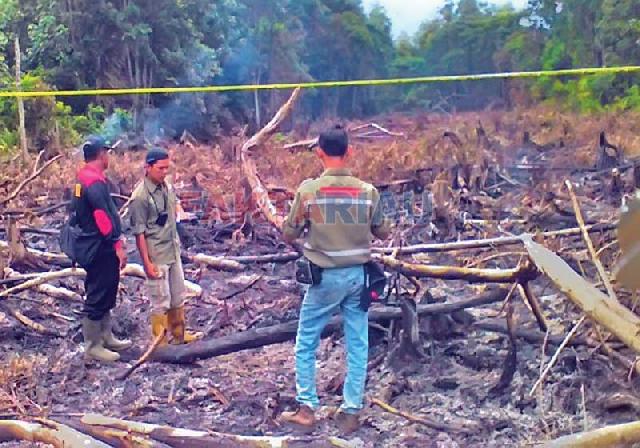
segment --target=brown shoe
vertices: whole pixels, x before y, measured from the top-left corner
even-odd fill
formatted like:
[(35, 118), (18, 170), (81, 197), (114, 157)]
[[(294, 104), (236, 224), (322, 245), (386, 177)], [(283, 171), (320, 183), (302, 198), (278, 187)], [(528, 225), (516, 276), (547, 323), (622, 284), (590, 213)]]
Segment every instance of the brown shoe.
[(360, 428), (360, 424), (358, 414), (350, 414), (345, 412), (339, 411), (336, 416), (338, 427), (342, 435), (349, 435), (356, 431)]
[(294, 412), (283, 412), (281, 415), (281, 421), (297, 425), (301, 427), (307, 428), (311, 428), (315, 426), (316, 420), (314, 411), (309, 407), (305, 405), (300, 405), (299, 409)]

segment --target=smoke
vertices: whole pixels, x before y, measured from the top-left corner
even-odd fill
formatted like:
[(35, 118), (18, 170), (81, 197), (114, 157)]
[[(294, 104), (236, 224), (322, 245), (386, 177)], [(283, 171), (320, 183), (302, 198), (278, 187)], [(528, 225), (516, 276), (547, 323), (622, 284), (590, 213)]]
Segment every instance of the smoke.
[[(151, 142), (166, 138), (179, 138), (185, 130), (189, 132), (199, 139), (211, 139), (218, 131), (216, 116), (222, 112), (224, 108), (218, 94), (193, 93), (195, 94), (176, 94), (156, 100), (155, 107), (147, 109), (142, 114), (141, 129), (146, 140)], [(218, 83), (217, 78), (221, 75), (220, 56), (217, 50), (198, 43), (189, 50), (187, 59), (190, 63), (185, 68), (182, 75), (172, 81), (176, 87), (212, 85)]]
[(121, 109), (116, 109), (110, 116), (106, 118), (100, 129), (100, 134), (110, 141), (115, 141), (126, 135), (126, 134), (132, 130), (133, 121), (131, 115), (128, 111)]

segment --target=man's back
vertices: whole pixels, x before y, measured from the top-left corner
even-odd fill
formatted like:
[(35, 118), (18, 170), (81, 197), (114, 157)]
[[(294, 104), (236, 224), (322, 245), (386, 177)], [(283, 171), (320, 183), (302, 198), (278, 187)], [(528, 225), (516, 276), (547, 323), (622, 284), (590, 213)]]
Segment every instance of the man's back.
[(321, 177), (304, 182), (297, 191), (291, 211), (283, 226), (283, 237), (291, 243), (306, 231), (303, 248), (305, 257), (322, 270), (310, 266), (311, 277), (300, 312), (296, 342), (296, 399), (300, 406), (297, 411), (281, 414), (284, 421), (310, 428), (315, 424), (315, 410), (320, 405), (315, 382), (315, 353), (324, 327), (334, 313), (339, 311), (343, 314), (348, 364), (344, 385), (340, 419), (345, 433), (353, 432), (359, 425), (357, 414), (362, 409), (367, 368), (368, 346), (368, 303), (367, 298), (369, 279), (370, 244), (373, 236), (384, 239), (390, 234), (389, 226), (384, 217), (378, 192), (373, 186), (353, 176), (347, 168), (347, 160), (354, 152), (349, 146), (347, 133), (342, 127), (338, 126), (320, 134), (318, 141), (320, 147), (316, 152), (326, 170)]
[(366, 263), (370, 258), (370, 243), (374, 236), (382, 239), (386, 238), (389, 232), (388, 226), (383, 217), (379, 194), (375, 187), (351, 175), (350, 171), (344, 168), (326, 170), (319, 178), (306, 181), (299, 187), (285, 230), (285, 235), (294, 238), (301, 235), (303, 229), (307, 230), (303, 248), (305, 256), (313, 263), (323, 268), (331, 268), (352, 266)]

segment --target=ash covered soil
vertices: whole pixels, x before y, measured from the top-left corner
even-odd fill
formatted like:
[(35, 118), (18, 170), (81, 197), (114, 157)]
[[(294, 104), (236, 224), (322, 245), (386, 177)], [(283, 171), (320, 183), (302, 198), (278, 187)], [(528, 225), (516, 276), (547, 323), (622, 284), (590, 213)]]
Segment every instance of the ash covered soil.
[[(640, 412), (639, 380), (599, 350), (592, 323), (586, 322), (575, 339), (587, 342), (567, 347), (541, 388), (531, 397), (529, 392), (558, 346), (544, 342), (532, 313), (516, 292), (511, 301), (516, 328), (534, 336), (517, 339), (517, 364), (512, 382), (501, 392), (492, 391), (503, 372), (510, 346), (508, 335), (480, 328), (477, 323), (491, 323), (506, 328), (503, 303), (468, 309), (457, 314), (420, 318), (422, 359), (409, 357), (387, 364), (387, 355), (398, 344), (397, 331), (387, 322), (371, 326), (367, 401), (361, 429), (344, 439), (363, 447), (410, 446), (422, 447), (525, 446), (581, 430), (636, 420)], [(114, 313), (117, 335), (132, 338), (135, 347), (124, 354), (122, 362), (110, 366), (84, 362), (81, 348), (80, 301), (57, 299), (29, 290), (4, 301), (31, 319), (65, 336), (45, 336), (15, 321), (4, 308), (0, 308), (0, 413), (5, 419), (47, 415), (52, 418), (92, 413), (149, 423), (246, 435), (276, 435), (299, 434), (276, 420), (279, 413), (294, 406), (295, 386), (293, 341), (247, 350), (183, 365), (146, 363), (124, 381), (115, 378), (144, 352), (150, 341), (149, 301), (144, 295), (143, 280), (127, 277), (122, 280), (119, 304)], [(186, 262), (186, 278), (203, 287), (203, 296), (187, 301), (187, 326), (205, 333), (207, 340), (296, 319), (303, 291), (295, 281), (293, 263), (249, 264), (243, 272), (221, 272)], [(451, 215), (467, 211), (467, 218), (488, 219), (487, 207), (511, 222), (501, 225), (454, 222), (455, 232), (445, 229), (435, 236), (425, 225), (401, 218), (393, 241), (394, 245), (490, 237), (575, 226), (570, 201), (560, 194), (550, 200), (556, 206), (549, 211), (543, 192), (530, 186), (505, 184), (499, 194), (485, 191), (459, 193)], [(222, 225), (204, 218), (188, 227), (192, 238), (186, 252), (228, 256), (279, 253), (288, 249), (258, 216), (249, 234), (234, 242), (230, 235), (242, 225), (242, 221)], [(345, 359), (340, 330), (322, 340), (318, 353), (318, 389), (323, 406), (315, 435), (340, 435), (330, 413), (340, 404)], [(176, 146), (171, 149), (185, 156), (177, 159), (177, 177), (204, 185), (224, 182), (224, 175), (235, 176), (233, 162), (225, 160), (223, 145), (191, 148)], [(518, 264), (523, 252), (521, 246), (424, 255), (419, 263), (508, 269)], [(562, 339), (581, 316), (581, 312), (542, 275), (531, 284), (542, 304), (552, 335)], [(581, 183), (580, 198), (586, 217), (593, 222), (611, 222), (617, 214), (617, 199), (608, 192), (608, 177), (573, 173), (571, 179)], [(597, 277), (580, 236), (545, 240), (545, 245), (559, 254), (573, 267), (595, 283)], [(489, 288), (485, 285), (422, 278), (419, 285), (437, 301), (455, 302), (477, 296)], [(411, 136), (407, 141), (373, 142), (367, 150), (400, 151), (405, 146), (419, 147), (431, 134), (421, 132), (414, 118), (399, 117), (379, 123)], [(43, 179), (34, 183), (21, 206), (36, 207), (62, 199), (64, 182), (73, 171), (71, 166), (63, 167), (58, 182)], [(396, 180), (431, 160), (414, 156), (401, 169), (393, 166), (401, 156), (390, 162), (374, 160), (357, 166), (372, 173), (369, 181), (388, 182), (384, 168), (390, 166)], [(289, 169), (269, 157), (282, 149), (270, 145), (258, 167), (267, 179), (292, 189), (304, 174), (281, 175)], [(371, 403), (374, 397), (408, 414), (461, 427), (463, 432), (439, 431), (392, 414)], [(575, 151), (595, 151), (587, 141), (584, 145), (565, 145), (547, 153), (545, 164), (575, 158)], [(27, 247), (58, 252), (55, 237), (23, 233)], [(131, 191), (135, 174), (115, 169), (114, 182), (124, 194)], [(27, 223), (39, 228), (56, 228), (65, 216), (60, 212)], [(202, 150), (214, 154), (215, 167), (205, 165), (191, 174), (189, 158), (199, 159)], [(563, 179), (552, 170), (542, 173), (550, 191), (560, 192)], [(518, 126), (514, 131), (491, 129), (491, 133), (517, 148)], [(82, 282), (73, 278), (57, 280), (52, 284), (82, 293)], [(593, 235), (597, 249), (616, 239), (613, 231)], [(602, 252), (602, 261), (610, 268), (617, 258), (617, 247)], [(312, 164), (307, 154), (289, 155), (291, 166)], [(118, 158), (116, 164), (128, 165), (140, 155), (125, 155)], [(620, 300), (631, 308), (631, 295), (619, 290)], [(400, 292), (410, 295), (414, 285), (404, 281)], [(129, 239), (130, 262), (136, 262), (134, 242)], [(405, 194), (393, 188), (391, 192), (400, 204)], [(628, 349), (620, 346), (622, 356), (635, 358)], [(501, 257), (482, 261), (499, 252), (509, 252)], [(11, 442), (1, 446), (34, 446)], [(440, 131), (453, 125), (439, 122)]]

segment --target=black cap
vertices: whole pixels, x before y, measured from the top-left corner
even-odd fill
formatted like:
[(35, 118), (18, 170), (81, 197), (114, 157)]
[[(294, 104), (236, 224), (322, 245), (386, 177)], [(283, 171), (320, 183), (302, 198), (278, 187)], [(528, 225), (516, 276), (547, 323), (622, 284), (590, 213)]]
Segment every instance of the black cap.
[(87, 138), (83, 144), (83, 153), (85, 160), (91, 160), (95, 158), (101, 150), (105, 150), (112, 149), (111, 143), (103, 137), (98, 135), (92, 135)]
[(169, 159), (169, 154), (163, 149), (158, 147), (154, 147), (147, 152), (145, 160), (147, 165), (152, 165), (160, 160), (164, 160)]
[(334, 127), (320, 134), (318, 141), (320, 147), (327, 155), (335, 157), (343, 157), (347, 151), (349, 144), (348, 134), (344, 128), (340, 125), (335, 125)]

